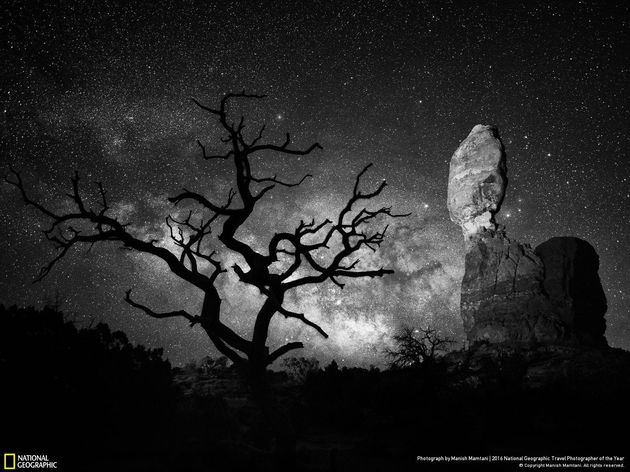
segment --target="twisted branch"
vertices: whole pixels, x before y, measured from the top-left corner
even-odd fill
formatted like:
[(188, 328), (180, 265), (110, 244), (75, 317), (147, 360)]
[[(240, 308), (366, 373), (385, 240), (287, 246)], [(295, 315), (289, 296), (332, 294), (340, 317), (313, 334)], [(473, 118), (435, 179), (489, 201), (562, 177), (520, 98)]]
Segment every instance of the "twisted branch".
[(154, 318), (159, 319), (177, 317), (182, 317), (186, 319), (190, 322), (191, 327), (201, 322), (201, 318), (198, 316), (194, 316), (190, 314), (184, 310), (179, 310), (175, 311), (158, 313), (152, 310), (146, 306), (139, 303), (131, 299), (131, 295), (132, 289), (128, 289), (125, 293), (125, 297), (124, 299), (127, 303), (133, 307), (141, 310), (150, 316)]

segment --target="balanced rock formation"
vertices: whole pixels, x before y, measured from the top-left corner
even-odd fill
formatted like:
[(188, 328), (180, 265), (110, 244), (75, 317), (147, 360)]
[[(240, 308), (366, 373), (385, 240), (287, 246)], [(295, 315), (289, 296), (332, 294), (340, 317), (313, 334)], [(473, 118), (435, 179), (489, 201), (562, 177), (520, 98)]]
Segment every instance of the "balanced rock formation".
[(528, 245), (507, 237), (505, 229), (496, 223), (495, 216), (499, 211), (507, 186), (505, 151), (497, 129), (491, 126), (477, 125), (454, 153), (450, 166), (448, 193), (448, 206), (451, 219), (462, 227), (465, 244), (465, 270), (461, 290), (461, 313), (468, 341), (472, 343), (483, 341), (494, 343), (539, 343), (574, 342), (600, 345), (605, 343), (604, 332), (606, 303), (598, 274), (598, 257), (591, 245), (576, 238), (554, 238), (540, 245), (535, 251)]
[(496, 228), (494, 216), (499, 210), (504, 197), (507, 184), (505, 154), (503, 145), (498, 135), (498, 130), (492, 126), (476, 125), (468, 136), (460, 145), (453, 155), (450, 165), (448, 189), (448, 207), (451, 219), (462, 227), (465, 236), (471, 236), (482, 230)]

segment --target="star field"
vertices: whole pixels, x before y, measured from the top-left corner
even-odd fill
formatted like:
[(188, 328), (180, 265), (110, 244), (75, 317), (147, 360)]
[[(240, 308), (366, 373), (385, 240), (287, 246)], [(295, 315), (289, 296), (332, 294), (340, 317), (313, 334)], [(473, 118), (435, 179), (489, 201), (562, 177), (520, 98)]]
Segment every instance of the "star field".
[[(230, 112), (247, 116), (246, 129), (254, 137), (261, 123), (266, 122), (266, 140), (280, 144), (289, 131), (297, 148), (319, 141), (324, 149), (308, 156), (272, 156), (252, 162), (258, 176), (274, 175), (293, 182), (308, 172), (314, 176), (298, 188), (273, 190), (239, 236), (255, 246), (264, 244), (275, 231), (296, 227), (300, 219), (333, 217), (347, 199), (356, 174), (369, 162), (375, 163), (363, 184), (368, 188), (387, 178), (388, 186), (378, 202), (414, 215), (393, 225), (374, 263), (392, 267), (397, 273), (382, 279), (352, 280), (343, 291), (331, 283), (298, 291), (287, 301), (320, 323), (332, 336), (327, 341), (308, 328), (283, 319), (274, 320), (272, 343), (301, 339), (307, 347), (301, 354), (351, 364), (380, 364), (390, 335), (403, 323), (431, 325), (461, 340), (463, 332), (458, 310), (463, 251), (459, 228), (448, 220), (446, 201), (448, 163), (453, 152), (476, 123), (497, 125), (507, 151), (509, 186), (499, 219), (511, 237), (536, 245), (553, 236), (572, 235), (587, 239), (600, 254), (600, 275), (608, 299), (607, 338), (612, 345), (630, 349), (630, 231), (630, 193), (628, 72), (628, 7), (622, 2), (272, 2), (188, 2), (4, 2), (2, 18), (1, 152), (3, 173), (11, 165), (20, 170), (33, 195), (61, 210), (75, 168), (95, 199), (91, 181), (102, 181), (116, 215), (131, 223), (138, 234), (156, 237), (168, 244), (164, 217), (173, 209), (166, 199), (185, 186), (222, 201), (234, 180), (229, 162), (202, 161), (196, 139), (213, 151), (222, 151), (220, 127), (190, 101), (190, 96), (214, 107), (224, 92), (244, 90), (268, 95), (264, 101), (239, 101)], [(123, 302), (128, 287), (155, 309), (199, 309), (200, 293), (171, 275), (159, 261), (104, 244), (71, 253), (41, 284), (30, 283), (53, 252), (41, 234), (47, 222), (31, 208), (25, 209), (15, 188), (0, 184), (2, 236), (0, 303), (21, 305), (49, 303), (58, 291), (65, 310), (82, 322), (101, 319), (127, 332), (134, 341), (162, 347), (176, 364), (214, 352), (203, 332), (182, 321), (149, 319)], [(243, 335), (248, 333), (260, 296), (229, 273), (220, 280), (226, 311), (222, 318)], [(229, 266), (235, 256), (225, 252), (222, 260)]]

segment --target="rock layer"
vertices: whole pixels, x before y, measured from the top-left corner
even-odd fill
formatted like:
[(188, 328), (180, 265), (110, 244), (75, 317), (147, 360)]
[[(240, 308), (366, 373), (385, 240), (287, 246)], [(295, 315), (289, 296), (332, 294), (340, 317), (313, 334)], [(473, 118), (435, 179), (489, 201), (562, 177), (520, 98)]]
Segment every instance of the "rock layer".
[(606, 345), (604, 334), (605, 324), (606, 299), (598, 276), (599, 259), (593, 247), (585, 241), (569, 237), (553, 238), (532, 250), (530, 246), (508, 238), (503, 227), (496, 225), (495, 218), (504, 197), (507, 185), (505, 154), (497, 129), (491, 126), (477, 125), (454, 153), (450, 167), (448, 193), (448, 206), (451, 219), (460, 225), (463, 231), (466, 251), (465, 270), (461, 290), (461, 312), (468, 341), (472, 343), (483, 341), (494, 343), (570, 343), (597, 345)]

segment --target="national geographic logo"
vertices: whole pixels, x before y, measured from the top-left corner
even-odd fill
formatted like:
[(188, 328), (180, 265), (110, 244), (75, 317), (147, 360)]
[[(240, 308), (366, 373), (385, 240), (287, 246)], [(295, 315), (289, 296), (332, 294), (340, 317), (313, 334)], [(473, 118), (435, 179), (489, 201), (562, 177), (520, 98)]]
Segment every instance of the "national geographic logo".
[(3, 461), (4, 470), (13, 470), (36, 469), (57, 469), (57, 461), (53, 461), (49, 460), (48, 455), (29, 454), (24, 455), (13, 453), (4, 453), (4, 463)]

